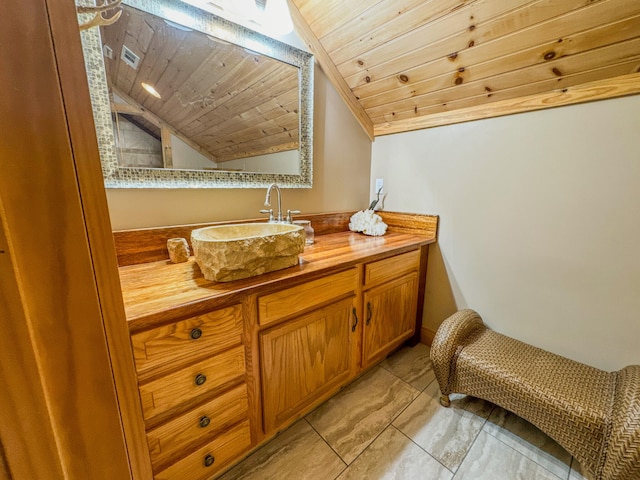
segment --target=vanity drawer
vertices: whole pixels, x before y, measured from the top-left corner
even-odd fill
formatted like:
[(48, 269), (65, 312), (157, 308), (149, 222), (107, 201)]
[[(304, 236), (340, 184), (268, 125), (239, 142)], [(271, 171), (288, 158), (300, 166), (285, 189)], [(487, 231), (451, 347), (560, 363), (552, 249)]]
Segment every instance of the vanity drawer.
[(368, 287), (384, 283), (407, 273), (418, 270), (420, 266), (420, 250), (413, 251), (388, 258), (365, 265), (365, 286)]
[(192, 453), (153, 476), (157, 480), (199, 480), (211, 478), (216, 473), (249, 449), (251, 444), (249, 421), (246, 420), (218, 436), (205, 446), (199, 448)]
[(208, 313), (150, 330), (134, 334), (131, 338), (136, 368), (141, 379), (152, 370), (165, 370), (169, 368), (173, 368), (193, 359), (195, 355), (205, 352), (209, 355), (217, 353), (241, 344), (241, 338), (243, 330), (243, 321), (241, 304), (237, 304), (229, 307), (213, 311)]
[(228, 428), (242, 420), (248, 417), (248, 401), (246, 384), (243, 383), (217, 397), (158, 427), (148, 431), (147, 438), (154, 470), (171, 459), (177, 457), (188, 445), (198, 444), (208, 437)]
[(267, 295), (259, 297), (258, 301), (259, 319), (259, 324), (263, 326), (271, 324), (282, 318), (289, 316), (357, 290), (357, 270), (353, 268), (346, 271), (315, 280)]
[(244, 346), (240, 345), (220, 354), (139, 386), (144, 417), (148, 422), (159, 415), (175, 408), (181, 404), (208, 393), (214, 392), (228, 382), (241, 379), (245, 373), (245, 355)]

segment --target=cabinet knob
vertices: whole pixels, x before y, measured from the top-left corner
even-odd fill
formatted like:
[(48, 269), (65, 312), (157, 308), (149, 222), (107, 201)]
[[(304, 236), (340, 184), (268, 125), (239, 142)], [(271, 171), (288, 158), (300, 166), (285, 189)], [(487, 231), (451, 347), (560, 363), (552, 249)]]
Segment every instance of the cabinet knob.
[(190, 334), (190, 338), (194, 340), (195, 340), (199, 339), (202, 335), (202, 330), (199, 328), (195, 328), (191, 330)]
[(211, 421), (209, 417), (205, 415), (206, 416), (201, 417), (199, 421), (199, 425), (201, 428), (205, 428), (209, 425)]
[(208, 454), (204, 457), (203, 464), (205, 467), (209, 467), (214, 464), (215, 460), (214, 456), (210, 454)]
[(200, 386), (204, 384), (206, 380), (206, 376), (203, 374), (198, 374), (195, 378), (195, 384)]

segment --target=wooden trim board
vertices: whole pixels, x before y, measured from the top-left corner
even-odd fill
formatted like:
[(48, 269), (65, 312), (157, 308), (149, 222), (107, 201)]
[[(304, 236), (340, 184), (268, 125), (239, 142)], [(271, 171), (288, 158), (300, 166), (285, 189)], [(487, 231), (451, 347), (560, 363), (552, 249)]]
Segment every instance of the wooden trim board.
[(487, 105), (473, 107), (416, 118), (376, 125), (374, 129), (376, 136), (398, 133), (495, 117), (587, 102), (629, 95), (640, 94), (640, 73), (635, 73), (567, 88), (549, 93), (538, 94), (514, 99), (500, 101)]

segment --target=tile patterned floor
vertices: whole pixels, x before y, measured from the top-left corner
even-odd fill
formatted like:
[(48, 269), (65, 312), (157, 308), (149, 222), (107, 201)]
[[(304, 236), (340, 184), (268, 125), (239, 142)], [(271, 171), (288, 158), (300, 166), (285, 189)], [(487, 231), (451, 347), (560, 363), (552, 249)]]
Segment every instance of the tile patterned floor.
[(453, 395), (451, 408), (444, 408), (438, 403), (439, 390), (429, 359), (429, 347), (420, 344), (413, 348), (403, 348), (275, 438), (224, 475), (220, 480), (277, 480), (281, 479), (312, 480), (414, 480), (587, 480), (576, 461), (559, 445), (531, 424), (499, 407), (485, 401), (461, 395)]

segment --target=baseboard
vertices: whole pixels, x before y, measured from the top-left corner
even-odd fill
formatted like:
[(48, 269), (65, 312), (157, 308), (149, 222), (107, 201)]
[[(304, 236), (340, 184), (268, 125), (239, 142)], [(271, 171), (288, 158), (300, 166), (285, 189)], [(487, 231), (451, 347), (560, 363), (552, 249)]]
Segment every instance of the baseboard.
[(435, 331), (426, 328), (422, 328), (420, 334), (420, 342), (425, 344), (429, 346), (431, 346), (436, 333)]

